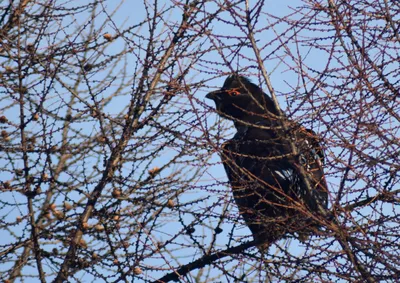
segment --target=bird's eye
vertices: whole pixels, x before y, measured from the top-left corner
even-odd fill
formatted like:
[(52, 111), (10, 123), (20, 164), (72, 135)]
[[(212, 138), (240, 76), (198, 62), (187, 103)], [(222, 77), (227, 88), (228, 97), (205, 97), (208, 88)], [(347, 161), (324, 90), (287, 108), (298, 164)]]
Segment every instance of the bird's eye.
[(240, 92), (238, 88), (232, 88), (234, 89), (230, 89), (226, 90), (227, 94), (231, 96), (236, 96), (240, 94)]

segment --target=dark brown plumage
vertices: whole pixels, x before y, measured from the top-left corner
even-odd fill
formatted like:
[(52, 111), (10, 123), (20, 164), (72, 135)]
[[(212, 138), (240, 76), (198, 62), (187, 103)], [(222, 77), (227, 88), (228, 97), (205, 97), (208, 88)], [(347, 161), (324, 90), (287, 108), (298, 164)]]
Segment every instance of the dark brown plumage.
[[(232, 139), (224, 143), (221, 155), (222, 160), (233, 191), (233, 196), (241, 214), (259, 245), (265, 244), (267, 246), (288, 234), (297, 235), (309, 234), (311, 230), (318, 226), (312, 216), (318, 214), (318, 205), (323, 208), (327, 208), (327, 187), (323, 171), (324, 155), (315, 133), (284, 117), (280, 118), (271, 98), (267, 95), (257, 86), (244, 77), (234, 75), (227, 78), (223, 86), (220, 90), (209, 93), (206, 97), (215, 101), (218, 114), (226, 118), (234, 121), (237, 132)], [(298, 168), (301, 164), (305, 170), (311, 187), (308, 189), (300, 177)], [(295, 144), (300, 156), (293, 156), (289, 140)], [(284, 132), (281, 126), (282, 120), (286, 121), (289, 126), (289, 132)]]

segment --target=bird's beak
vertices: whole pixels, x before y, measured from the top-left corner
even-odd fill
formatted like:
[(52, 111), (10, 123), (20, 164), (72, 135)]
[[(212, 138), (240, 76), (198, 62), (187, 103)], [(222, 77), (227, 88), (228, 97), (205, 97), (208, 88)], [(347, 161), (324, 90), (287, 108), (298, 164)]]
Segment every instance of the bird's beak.
[(211, 92), (206, 95), (206, 98), (213, 100), (215, 100), (217, 95), (217, 94), (221, 92), (220, 90), (216, 90), (216, 91)]

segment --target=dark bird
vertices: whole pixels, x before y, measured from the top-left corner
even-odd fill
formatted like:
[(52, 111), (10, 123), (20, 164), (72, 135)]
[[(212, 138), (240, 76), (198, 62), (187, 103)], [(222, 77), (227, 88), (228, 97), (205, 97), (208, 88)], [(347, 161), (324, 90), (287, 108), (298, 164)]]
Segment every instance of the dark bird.
[[(233, 138), (222, 145), (221, 157), (232, 189), (234, 198), (241, 215), (250, 229), (258, 246), (262, 249), (267, 247), (274, 242), (289, 235), (296, 235), (301, 239), (319, 227), (316, 220), (320, 211), (327, 208), (328, 191), (323, 171), (324, 155), (317, 136), (312, 130), (307, 129), (283, 116), (279, 116), (279, 112), (274, 105), (273, 100), (256, 85), (243, 76), (233, 75), (227, 78), (222, 88), (207, 94), (206, 98), (212, 99), (216, 105), (217, 114), (234, 122), (237, 132)], [(297, 156), (293, 155), (292, 144), (297, 148)], [(299, 169), (301, 165), (306, 174), (301, 175)], [(282, 127), (284, 122), (287, 127)]]

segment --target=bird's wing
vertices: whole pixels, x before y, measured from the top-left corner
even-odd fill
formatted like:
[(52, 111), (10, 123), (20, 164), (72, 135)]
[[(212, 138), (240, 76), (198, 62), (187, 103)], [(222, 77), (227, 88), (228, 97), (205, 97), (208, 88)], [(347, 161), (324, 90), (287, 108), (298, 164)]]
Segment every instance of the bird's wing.
[(324, 152), (320, 143), (320, 140), (314, 131), (307, 129), (301, 126), (296, 135), (297, 144), (300, 156), (300, 161), (304, 167), (310, 178), (314, 197), (315, 197), (322, 206), (326, 208), (327, 204), (328, 193), (326, 180), (324, 175), (323, 168), (325, 160)]

